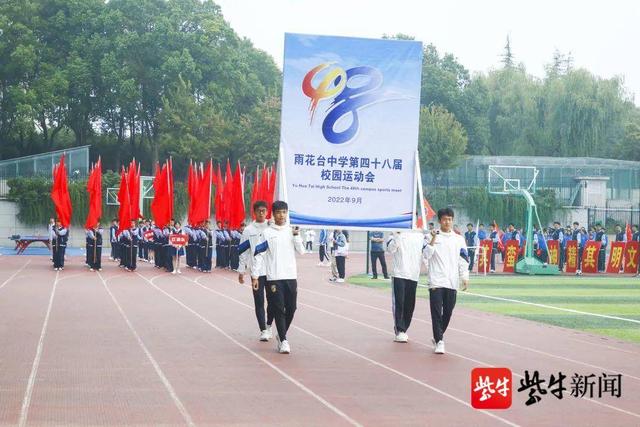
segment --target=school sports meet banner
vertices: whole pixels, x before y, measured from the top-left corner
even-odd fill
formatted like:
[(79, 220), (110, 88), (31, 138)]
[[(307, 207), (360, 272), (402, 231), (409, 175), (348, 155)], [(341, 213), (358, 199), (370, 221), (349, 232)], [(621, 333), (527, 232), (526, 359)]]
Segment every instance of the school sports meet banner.
[(625, 242), (611, 242), (611, 247), (609, 259), (606, 270), (607, 273), (619, 273), (622, 265), (625, 247)]
[(548, 240), (547, 242), (548, 254), (548, 263), (554, 265), (559, 265), (559, 241), (555, 240)]
[(493, 243), (492, 240), (487, 239), (480, 242), (480, 246), (478, 258), (477, 269), (478, 273), (485, 273), (490, 271), (490, 262)]
[(415, 157), (418, 141), (422, 59), (422, 43), (414, 41), (385, 40), (293, 34), (285, 34), (280, 161), (280, 188), (289, 203), (291, 223), (309, 226), (333, 226), (372, 229), (406, 229), (412, 227), (416, 202)]
[(624, 273), (638, 273), (638, 264), (640, 260), (640, 243), (636, 241), (631, 242), (626, 243), (624, 258)]
[(519, 240), (508, 240), (505, 249), (505, 259), (503, 267), (503, 272), (511, 272), (511, 273), (515, 272), (515, 266), (518, 260), (519, 244)]
[(583, 252), (581, 270), (584, 273), (598, 273), (598, 256), (600, 250), (601, 242), (595, 241), (587, 241), (584, 248)]

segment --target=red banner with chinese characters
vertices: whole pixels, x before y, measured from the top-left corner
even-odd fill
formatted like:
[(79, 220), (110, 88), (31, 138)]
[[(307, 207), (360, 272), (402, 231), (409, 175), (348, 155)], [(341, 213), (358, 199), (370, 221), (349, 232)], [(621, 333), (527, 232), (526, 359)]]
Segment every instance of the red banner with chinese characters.
[(484, 273), (490, 271), (490, 262), (492, 249), (493, 243), (492, 245), (492, 240), (487, 239), (481, 241), (479, 250), (477, 268), (478, 273)]
[(517, 240), (508, 240), (506, 245), (505, 252), (505, 259), (504, 263), (503, 272), (509, 272), (513, 273), (515, 270), (515, 265), (518, 259), (519, 243)]
[(565, 249), (566, 251), (566, 273), (576, 273), (578, 266), (578, 248), (576, 239), (568, 241)]
[(188, 240), (187, 236), (186, 236), (182, 234), (172, 234), (170, 235), (169, 236), (169, 241), (171, 245), (178, 247), (184, 246), (187, 244)]
[(592, 241), (588, 241), (585, 246), (583, 251), (582, 260), (581, 271), (584, 273), (598, 273), (598, 256), (601, 244), (601, 242)]
[(553, 265), (559, 265), (559, 241), (555, 240), (548, 240), (547, 242), (548, 254), (548, 264)]
[(638, 272), (638, 266), (640, 259), (640, 242), (633, 241), (626, 243), (624, 255), (624, 273), (629, 273), (634, 274)]
[(608, 273), (619, 273), (621, 269), (625, 247), (625, 242), (611, 242), (611, 249), (606, 271)]

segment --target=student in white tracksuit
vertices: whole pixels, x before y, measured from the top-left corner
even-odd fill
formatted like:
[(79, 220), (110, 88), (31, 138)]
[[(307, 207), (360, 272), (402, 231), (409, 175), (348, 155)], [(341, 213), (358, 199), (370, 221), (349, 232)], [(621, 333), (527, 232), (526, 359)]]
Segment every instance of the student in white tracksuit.
[(410, 325), (415, 305), (417, 284), (419, 279), (424, 243), (424, 236), (422, 232), (405, 231), (392, 233), (388, 239), (386, 246), (387, 251), (393, 256), (392, 288), (392, 307), (394, 319), (394, 331), (396, 335), (394, 341), (404, 343), (408, 341), (407, 331)]
[[(251, 271), (254, 261), (254, 254), (257, 246), (264, 241), (263, 231), (269, 226), (266, 220), (267, 210), (267, 206), (266, 202), (260, 200), (255, 202), (252, 208), (255, 216), (255, 221), (250, 224), (244, 229), (238, 249), (239, 253), (238, 279), (240, 284), (244, 284), (244, 274), (247, 270)], [(263, 263), (261, 270), (257, 272), (258, 278), (258, 286), (252, 286), (255, 311), (261, 333), (260, 337), (260, 341), (268, 341), (272, 336), (271, 326), (274, 318), (272, 307), (269, 303), (266, 310), (267, 317), (265, 322), (265, 297), (266, 283), (267, 279), (265, 267)]]
[(453, 209), (447, 208), (438, 210), (438, 217), (441, 228), (439, 232), (433, 230), (428, 238), (428, 242), (423, 251), (425, 261), (428, 265), (428, 275), (433, 337), (432, 342), (436, 353), (441, 354), (445, 352), (443, 336), (449, 324), (456, 301), (457, 292), (462, 281), (462, 291), (467, 289), (469, 277), (466, 243), (463, 237), (453, 232), (451, 226), (453, 222), (454, 214)]
[(264, 230), (263, 235), (265, 241), (256, 247), (254, 263), (251, 268), (252, 284), (254, 288), (258, 285), (259, 274), (264, 265), (267, 278), (266, 287), (267, 287), (268, 303), (273, 309), (278, 335), (278, 352), (286, 354), (290, 353), (290, 347), (286, 335), (293, 319), (297, 303), (297, 272), (295, 252), (304, 255), (305, 251), (298, 227), (293, 228), (286, 223), (288, 207), (284, 201), (275, 201), (272, 206), (274, 223)]

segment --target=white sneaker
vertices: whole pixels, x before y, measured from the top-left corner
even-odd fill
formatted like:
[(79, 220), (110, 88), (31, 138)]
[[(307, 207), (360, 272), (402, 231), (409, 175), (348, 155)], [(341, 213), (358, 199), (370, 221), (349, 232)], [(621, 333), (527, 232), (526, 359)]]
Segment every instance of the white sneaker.
[(336, 279), (336, 282), (339, 283), (344, 283), (345, 281), (344, 279), (340, 278)]
[(172, 273), (173, 274), (177, 274), (177, 270), (173, 270)]
[(269, 341), (269, 332), (265, 329), (266, 330), (262, 330), (261, 333), (259, 340), (262, 342), (266, 342)]
[(285, 341), (282, 341), (279, 347), (279, 353), (284, 354), (289, 354), (291, 351), (290, 346), (287, 340), (283, 340)]
[(408, 335), (404, 332), (399, 332), (394, 339), (395, 342), (402, 343), (407, 343), (408, 341)]
[(266, 335), (268, 340), (270, 340), (273, 336), (273, 330), (271, 325), (267, 325), (267, 329), (265, 330), (267, 335)]
[(444, 354), (445, 352), (445, 346), (444, 341), (440, 340), (436, 345), (434, 352), (437, 354)]

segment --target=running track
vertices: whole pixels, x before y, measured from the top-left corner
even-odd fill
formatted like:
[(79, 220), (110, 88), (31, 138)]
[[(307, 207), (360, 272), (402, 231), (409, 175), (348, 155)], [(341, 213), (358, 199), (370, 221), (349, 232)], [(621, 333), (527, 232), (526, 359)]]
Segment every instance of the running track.
[[(308, 255), (299, 259), (298, 309), (289, 338), (293, 354), (277, 355), (274, 342), (260, 344), (249, 285), (238, 285), (236, 273), (218, 271), (207, 275), (183, 269), (183, 275), (169, 275), (142, 263), (136, 273), (126, 273), (105, 259), (102, 274), (87, 272), (80, 257), (71, 257), (64, 272), (53, 272), (46, 256), (0, 257), (0, 425), (246, 425), (303, 426), (366, 425), (474, 425), (640, 425), (640, 346), (547, 325), (457, 308), (446, 336), (448, 354), (441, 356), (431, 353), (428, 302), (419, 298), (407, 345), (393, 343), (390, 292), (328, 283), (326, 268), (316, 267), (317, 257)], [(623, 373), (622, 398), (578, 399), (567, 394), (561, 401), (547, 393), (537, 405), (525, 407), (526, 393), (514, 393), (510, 410), (480, 412), (470, 407), (470, 370), (483, 366), (511, 367), (516, 388), (525, 370), (539, 370), (543, 378), (560, 371), (568, 377), (564, 385), (569, 387), (572, 374)], [(357, 273), (365, 261), (356, 254), (347, 261), (348, 274)]]

